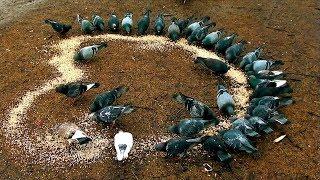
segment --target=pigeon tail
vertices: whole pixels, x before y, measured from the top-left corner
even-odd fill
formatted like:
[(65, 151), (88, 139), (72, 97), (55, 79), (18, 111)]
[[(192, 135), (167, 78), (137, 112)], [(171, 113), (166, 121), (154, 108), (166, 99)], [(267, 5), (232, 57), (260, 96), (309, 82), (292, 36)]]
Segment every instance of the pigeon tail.
[(272, 65), (275, 66), (284, 65), (283, 61), (279, 60), (275, 60), (277, 61), (274, 61)]
[(229, 153), (225, 151), (220, 150), (218, 151), (217, 152), (217, 157), (219, 158), (220, 162), (225, 162), (231, 160), (232, 158), (231, 154), (229, 154)]
[(202, 63), (204, 59), (207, 59), (202, 57), (197, 57), (195, 61), (193, 62), (197, 64), (199, 63)]
[(99, 50), (103, 48), (106, 48), (107, 47), (107, 43), (105, 42), (101, 42), (103, 43), (99, 44), (98, 48)]
[(128, 87), (122, 86), (120, 86), (115, 89), (117, 93), (117, 97), (119, 97), (124, 93), (128, 91)]
[(54, 21), (49, 19), (45, 19), (44, 21), (46, 24), (50, 24), (54, 22)]
[(267, 134), (271, 133), (272, 131), (273, 133), (273, 129), (269, 127), (266, 128), (262, 130)]
[(187, 96), (186, 96), (180, 92), (178, 93), (177, 93), (172, 96), (173, 98), (174, 99), (178, 102), (184, 104), (186, 102)]
[(256, 131), (252, 130), (247, 133), (245, 134), (251, 137), (260, 137), (260, 133), (259, 135)]
[(244, 142), (243, 145), (243, 150), (250, 154), (258, 150), (254, 147), (248, 142)]
[(87, 90), (85, 91), (87, 91), (93, 88), (98, 88), (100, 85), (100, 83), (92, 83), (87, 85)]
[(285, 115), (278, 114), (280, 115), (276, 115), (270, 118), (271, 121), (280, 123), (282, 125), (288, 122), (288, 119), (283, 116)]
[(281, 98), (280, 101), (280, 106), (286, 106), (290, 105), (294, 103), (294, 100), (291, 98)]
[(132, 113), (130, 112), (134, 111), (134, 109), (132, 105), (128, 105), (126, 106), (125, 106), (122, 112), (125, 114)]

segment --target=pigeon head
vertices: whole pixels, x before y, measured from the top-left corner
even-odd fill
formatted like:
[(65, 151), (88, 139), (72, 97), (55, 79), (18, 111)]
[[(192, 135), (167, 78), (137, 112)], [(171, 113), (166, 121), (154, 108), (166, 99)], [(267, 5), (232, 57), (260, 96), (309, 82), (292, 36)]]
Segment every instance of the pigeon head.
[(128, 87), (122, 86), (120, 86), (116, 88), (117, 97), (119, 97), (124, 93), (128, 91)]
[(65, 85), (58, 85), (60, 86), (56, 87), (55, 91), (59, 93), (60, 93), (64, 94), (68, 92), (68, 87)]
[(177, 102), (181, 103), (185, 103), (186, 101), (186, 96), (184, 95), (180, 92), (179, 93), (173, 94), (172, 98), (176, 100)]
[(166, 152), (166, 147), (168, 143), (169, 142), (161, 142), (163, 143), (159, 143), (154, 146), (156, 151), (159, 151)]
[(178, 125), (174, 125), (172, 126), (171, 126), (167, 129), (171, 132), (176, 134), (180, 134), (179, 133)]

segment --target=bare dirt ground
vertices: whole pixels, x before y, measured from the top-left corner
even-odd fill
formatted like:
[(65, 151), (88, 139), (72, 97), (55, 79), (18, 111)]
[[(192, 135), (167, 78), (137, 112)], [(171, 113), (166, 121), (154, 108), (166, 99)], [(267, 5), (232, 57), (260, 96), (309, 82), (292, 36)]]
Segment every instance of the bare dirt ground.
[[(233, 164), (233, 172), (221, 171), (220, 165), (211, 161), (207, 156), (192, 158), (182, 161), (169, 161), (160, 156), (151, 156), (144, 159), (134, 160), (123, 163), (107, 160), (94, 163), (87, 166), (83, 165), (75, 165), (60, 171), (55, 170), (49, 166), (41, 166), (31, 163), (19, 163), (17, 159), (22, 156), (3, 136), (4, 132), (0, 131), (2, 144), (0, 151), (0, 165), (1, 179), (117, 179), (121, 178), (132, 179), (170, 178), (175, 179), (210, 179), (214, 177), (224, 179), (320, 179), (320, 148), (319, 137), (320, 103), (319, 99), (320, 73), (319, 59), (320, 51), (319, 45), (320, 39), (320, 6), (319, 1), (297, 1), (293, 0), (277, 1), (262, 0), (253, 2), (248, 0), (189, 1), (183, 6), (179, 0), (169, 0), (165, 2), (159, 1), (152, 2), (153, 18), (158, 11), (174, 15), (178, 17), (187, 17), (193, 14), (199, 16), (208, 15), (217, 22), (218, 28), (223, 27), (230, 33), (235, 31), (241, 38), (250, 42), (246, 48), (247, 51), (263, 44), (263, 57), (283, 60), (286, 64), (282, 67), (288, 74), (288, 78), (294, 90), (295, 104), (282, 110), (291, 121), (291, 123), (277, 129), (275, 133), (257, 140), (256, 144), (262, 155), (258, 158), (242, 154), (236, 155)], [(37, 2), (14, 1), (9, 3), (0, 3), (2, 12), (0, 26), (0, 49), (2, 56), (0, 70), (0, 86), (1, 92), (0, 116), (2, 121), (6, 121), (8, 111), (26, 91), (31, 90), (56, 76), (56, 72), (54, 68), (48, 65), (47, 60), (54, 55), (42, 50), (60, 39), (49, 27), (43, 24), (43, 19), (50, 18), (72, 23), (74, 27), (67, 36), (76, 36), (82, 34), (75, 22), (76, 13), (89, 17), (95, 12), (106, 18), (113, 10), (121, 17), (127, 9), (134, 13), (134, 22), (146, 7), (147, 1), (129, 1), (85, 0), (63, 1), (59, 0), (35, 5), (29, 11), (28, 4)], [(64, 99), (51, 92), (33, 111), (35, 112), (29, 122), (31, 127), (35, 129), (40, 128), (32, 123), (34, 118), (45, 116), (50, 123), (61, 121), (58, 117), (65, 117), (62, 113), (64, 108), (60, 103), (67, 103)], [(86, 68), (97, 68), (97, 74), (91, 74), (90, 78), (107, 81), (108, 76), (97, 76), (104, 71), (99, 67), (103, 66), (102, 59), (121, 60), (125, 58), (123, 50), (124, 44), (115, 43), (108, 51), (113, 58), (108, 59), (108, 55), (102, 56), (97, 60), (97, 64), (88, 64)], [(156, 87), (169, 88), (168, 94), (172, 93), (172, 81), (161, 82), (165, 74), (159, 74), (154, 81), (140, 79), (137, 74), (131, 83), (140, 83), (142, 88), (136, 91), (146, 92), (151, 83), (152, 90), (157, 91)], [(187, 56), (178, 50), (165, 55), (159, 53), (159, 57), (152, 53), (152, 58), (159, 63), (161, 58), (183, 59)], [(276, 145), (271, 141), (284, 133), (290, 136)], [(205, 172), (201, 165), (206, 162), (214, 166), (214, 172)], [(214, 100), (206, 97), (206, 93), (211, 90), (207, 89), (200, 96), (214, 107)], [(151, 54), (139, 52), (137, 58), (143, 60), (149, 59)], [(60, 112), (61, 114), (46, 116), (46, 108)], [(158, 68), (156, 72), (160, 73), (162, 68), (166, 69), (166, 64), (160, 63), (153, 67)], [(94, 93), (87, 94), (80, 104), (92, 98)], [(186, 87), (186, 92), (191, 92), (191, 88), (215, 88), (212, 85), (208, 87)], [(117, 77), (124, 83), (128, 81), (125, 75), (121, 74)], [(142, 131), (140, 125), (135, 132), (153, 133), (154, 130)], [(165, 130), (166, 123), (158, 125), (157, 130)], [(181, 79), (187, 81), (188, 72), (184, 72)], [(149, 127), (153, 125), (149, 121), (141, 127)], [(133, 71), (136, 64), (126, 66)], [(146, 63), (147, 68), (151, 69), (154, 65)], [(176, 65), (172, 63), (169, 69), (175, 69)], [(118, 48), (122, 48), (118, 54), (114, 51)], [(147, 97), (148, 93), (143, 93), (141, 97)], [(173, 73), (170, 77), (179, 78)], [(107, 88), (114, 86), (113, 81)], [(132, 93), (129, 97), (136, 97)], [(189, 66), (188, 63), (182, 70)], [(129, 55), (135, 52), (129, 51)]]

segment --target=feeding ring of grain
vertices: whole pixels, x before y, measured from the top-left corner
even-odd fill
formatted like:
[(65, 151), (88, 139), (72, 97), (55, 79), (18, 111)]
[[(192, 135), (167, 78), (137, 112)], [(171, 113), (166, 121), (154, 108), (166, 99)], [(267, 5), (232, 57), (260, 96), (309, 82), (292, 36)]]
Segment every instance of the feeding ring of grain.
[[(67, 149), (64, 140), (58, 139), (49, 131), (45, 133), (39, 133), (35, 130), (32, 137), (23, 133), (29, 130), (26, 121), (27, 117), (26, 113), (32, 106), (39, 97), (45, 95), (52, 90), (59, 84), (82, 80), (86, 77), (86, 72), (78, 67), (73, 59), (74, 54), (83, 42), (94, 41), (108, 41), (106, 42), (118, 41), (130, 43), (131, 41), (140, 45), (137, 50), (145, 48), (179, 48), (189, 53), (194, 57), (201, 57), (218, 59), (224, 61), (214, 53), (196, 46), (188, 45), (186, 40), (182, 39), (176, 43), (172, 42), (166, 37), (152, 36), (135, 37), (109, 34), (104, 35), (90, 36), (78, 36), (63, 40), (52, 46), (53, 49), (59, 52), (58, 54), (49, 60), (49, 64), (55, 67), (60, 76), (52, 79), (40, 87), (26, 93), (21, 99), (16, 106), (11, 109), (9, 113), (8, 119), (5, 123), (6, 137), (12, 140), (13, 144), (17, 146), (21, 150), (25, 151), (28, 156), (36, 156), (36, 163), (55, 164), (62, 164), (66, 162), (73, 163), (93, 162), (98, 159), (111, 157), (114, 156), (112, 137), (105, 136), (105, 131), (92, 128), (95, 122), (88, 120), (88, 113), (83, 113), (83, 117), (79, 118), (80, 119), (76, 124), (88, 134), (92, 137), (93, 141), (76, 149)], [(244, 73), (238, 69), (231, 67), (225, 76), (229, 78), (230, 83), (229, 91), (232, 94), (236, 104), (236, 112), (238, 116), (243, 116), (249, 101), (250, 90), (247, 89), (247, 81)], [(149, 148), (156, 143), (169, 138), (166, 134), (162, 136), (150, 137), (147, 139), (135, 139), (135, 143), (131, 153), (133, 157), (137, 154), (141, 153), (142, 149)], [(228, 128), (229, 123), (222, 121), (213, 131)], [(108, 153), (113, 154), (108, 157)]]

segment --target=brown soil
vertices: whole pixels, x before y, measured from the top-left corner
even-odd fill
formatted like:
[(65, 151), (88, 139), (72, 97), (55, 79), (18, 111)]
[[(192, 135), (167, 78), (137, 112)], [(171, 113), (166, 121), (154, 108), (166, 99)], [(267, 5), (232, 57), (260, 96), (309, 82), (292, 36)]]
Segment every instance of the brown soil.
[[(241, 38), (250, 42), (246, 49), (250, 50), (262, 44), (265, 58), (282, 59), (285, 63), (284, 67), (294, 91), (295, 104), (282, 110), (292, 123), (278, 128), (275, 133), (256, 141), (256, 145), (261, 153), (261, 157), (257, 158), (242, 154), (236, 155), (232, 172), (219, 171), (222, 167), (205, 156), (193, 157), (183, 161), (169, 161), (160, 156), (151, 156), (141, 159), (134, 159), (124, 163), (115, 162), (109, 159), (87, 165), (81, 164), (56, 171), (51, 166), (44, 167), (28, 163), (20, 163), (22, 155), (2, 137), (3, 146), (0, 150), (0, 171), (4, 179), (13, 178), (70, 179), (167, 178), (208, 178), (217, 177), (225, 179), (238, 178), (262, 179), (279, 178), (296, 179), (309, 178), (318, 179), (320, 175), (319, 132), (319, 86), (320, 82), (318, 57), (320, 50), (318, 46), (320, 38), (319, 3), (315, 1), (264, 1), (255, 2), (247, 1), (189, 1), (183, 6), (180, 1), (153, 1), (151, 10), (155, 13), (161, 11), (181, 17), (187, 17), (194, 13), (198, 16), (209, 15), (217, 22), (218, 27), (223, 27), (230, 32), (236, 32)], [(117, 103), (133, 103), (140, 106), (153, 108), (156, 112), (140, 109), (124, 118), (121, 127), (137, 136), (143, 137), (163, 131), (167, 125), (173, 122), (171, 115), (176, 113), (181, 106), (169, 99), (173, 92), (181, 91), (194, 96), (214, 107), (215, 78), (198, 70), (191, 62), (188, 54), (178, 49), (171, 49), (164, 52), (152, 51), (134, 51), (129, 47), (137, 44), (115, 41), (92, 62), (84, 65), (85, 70), (94, 70), (87, 79), (104, 82), (101, 88), (88, 93), (76, 104), (52, 92), (45, 94), (29, 112), (28, 128), (39, 128), (38, 118), (48, 120), (47, 127), (59, 122), (64, 122), (69, 113), (74, 112), (74, 117), (77, 117), (77, 112), (84, 111), (95, 93), (123, 84), (129, 85), (130, 91), (121, 98)], [(82, 35), (74, 20), (77, 13), (90, 17), (94, 11), (106, 18), (114, 9), (121, 18), (126, 9), (132, 11), (136, 22), (147, 3), (144, 1), (134, 2), (123, 2), (122, 7), (115, 1), (100, 1), (82, 0), (71, 3), (64, 1), (44, 4), (17, 21), (8, 23), (0, 29), (0, 49), (2, 53), (1, 66), (1, 120), (6, 121), (8, 111), (24, 93), (37, 87), (57, 76), (55, 69), (47, 64), (47, 60), (55, 54), (42, 51), (60, 39), (50, 28), (42, 23), (43, 19), (49, 17), (65, 22), (73, 22), (73, 28), (67, 37)], [(290, 137), (277, 144), (272, 143), (273, 139), (284, 133)], [(207, 162), (213, 166), (214, 172), (204, 172), (202, 164)], [(73, 117), (71, 121), (77, 121)]]

